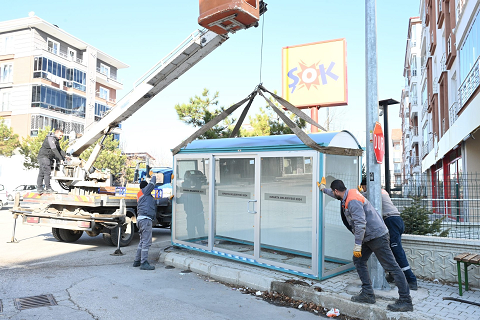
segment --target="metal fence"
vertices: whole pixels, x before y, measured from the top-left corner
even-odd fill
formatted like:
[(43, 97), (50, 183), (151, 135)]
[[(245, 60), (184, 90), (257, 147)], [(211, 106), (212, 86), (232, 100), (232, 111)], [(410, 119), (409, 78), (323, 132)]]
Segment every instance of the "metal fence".
[(441, 218), (443, 218), (441, 226), (443, 230), (449, 229), (448, 237), (468, 239), (480, 239), (480, 174), (475, 173), (452, 175), (450, 179), (436, 179), (429, 175), (422, 175), (408, 181), (392, 192), (392, 200), (400, 212), (413, 204), (414, 198), (419, 198), (422, 206), (431, 212), (429, 215), (431, 221)]

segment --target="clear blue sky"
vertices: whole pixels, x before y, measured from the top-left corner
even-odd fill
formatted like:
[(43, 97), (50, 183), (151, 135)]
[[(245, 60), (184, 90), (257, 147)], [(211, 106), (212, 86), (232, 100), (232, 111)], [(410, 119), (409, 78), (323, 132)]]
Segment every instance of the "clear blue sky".
[[(189, 0), (165, 1), (126, 1), (122, 0), (84, 1), (23, 0), (17, 1), (6, 10), (0, 10), (0, 21), (27, 17), (30, 11), (34, 11), (36, 15), (129, 65), (128, 69), (121, 70), (118, 75), (124, 84), (124, 90), (118, 92), (117, 97), (123, 97), (132, 87), (133, 82), (178, 45), (192, 32), (198, 28), (198, 1)], [(265, 16), (262, 79), (264, 86), (281, 94), (281, 47), (346, 37), (347, 52), (349, 105), (337, 108), (337, 129), (346, 129), (352, 131), (360, 141), (365, 141), (365, 2), (358, 0), (333, 1), (319, 0), (267, 0), (268, 10)], [(228, 106), (239, 101), (249, 94), (259, 82), (261, 27), (244, 30), (232, 35), (230, 39), (158, 95), (123, 124), (123, 139), (126, 143), (126, 151), (146, 151), (158, 156), (166, 153), (194, 131), (179, 121), (174, 108), (175, 103), (188, 102), (189, 97), (201, 93), (203, 88), (220, 92), (220, 105)], [(419, 0), (399, 1), (377, 1), (377, 30), (379, 99), (393, 98), (399, 101), (404, 83), (403, 68), (408, 22), (409, 17), (418, 16)], [(398, 105), (389, 109), (389, 128), (400, 128)], [(257, 98), (257, 107), (266, 104)]]

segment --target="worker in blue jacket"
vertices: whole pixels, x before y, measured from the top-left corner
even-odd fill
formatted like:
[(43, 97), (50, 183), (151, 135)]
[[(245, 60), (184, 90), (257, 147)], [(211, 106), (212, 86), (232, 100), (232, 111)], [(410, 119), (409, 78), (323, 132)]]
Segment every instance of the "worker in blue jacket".
[(156, 205), (155, 200), (151, 193), (154, 189), (156, 182), (156, 176), (154, 175), (148, 184), (146, 181), (141, 181), (140, 186), (140, 190), (137, 194), (137, 226), (139, 230), (140, 237), (140, 241), (136, 252), (136, 256), (133, 265), (135, 267), (140, 267), (141, 270), (154, 270), (155, 266), (150, 265), (148, 261), (148, 252), (152, 242), (152, 234), (153, 222), (156, 217)]
[(399, 299), (394, 303), (387, 306), (387, 310), (402, 312), (413, 311), (413, 305), (408, 285), (404, 275), (394, 257), (389, 245), (389, 239), (388, 230), (383, 220), (375, 209), (367, 199), (356, 189), (347, 190), (342, 180), (336, 180), (332, 181), (330, 188), (326, 188), (326, 182), (324, 177), (321, 182), (317, 183), (321, 191), (326, 194), (341, 201), (342, 207), (342, 219), (348, 224), (350, 231), (354, 234), (355, 238), (353, 253), (353, 261), (362, 284), (362, 289), (359, 294), (351, 297), (351, 300), (355, 302), (373, 304), (376, 302), (375, 296), (367, 266), (368, 259), (373, 252), (384, 269), (393, 275), (399, 294)]
[[(388, 193), (383, 189), (381, 190), (382, 200), (382, 214), (384, 222), (389, 231), (390, 243), (390, 247), (397, 262), (404, 273), (409, 286), (410, 290), (418, 290), (417, 281), (416, 277), (412, 271), (401, 243), (401, 236), (405, 230), (405, 226), (403, 220), (400, 215), (400, 213), (393, 203)], [(367, 183), (365, 178), (361, 181), (362, 195), (366, 197), (367, 195)], [(386, 278), (389, 283), (394, 282), (392, 275), (388, 274)]]

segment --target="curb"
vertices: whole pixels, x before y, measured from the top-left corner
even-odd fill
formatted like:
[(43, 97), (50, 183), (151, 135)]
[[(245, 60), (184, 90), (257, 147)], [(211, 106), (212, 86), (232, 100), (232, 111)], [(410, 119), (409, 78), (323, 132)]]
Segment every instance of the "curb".
[(196, 252), (186, 251), (184, 252), (163, 252), (160, 254), (159, 261), (177, 268), (188, 269), (203, 276), (207, 276), (218, 281), (241, 287), (242, 286), (262, 291), (277, 292), (296, 300), (301, 300), (309, 303), (311, 302), (328, 309), (332, 308), (336, 308), (340, 310), (341, 314), (362, 319), (381, 320), (385, 319), (390, 320), (435, 320), (444, 319), (417, 311), (402, 313), (391, 312), (386, 309), (387, 304), (392, 302), (378, 299), (376, 305), (369, 305), (361, 304), (350, 301), (350, 295), (346, 293), (340, 294), (325, 291), (319, 292), (314, 289), (316, 287), (287, 283), (284, 280), (293, 279), (305, 280), (304, 278), (296, 277), (292, 275), (280, 274), (270, 270), (237, 263), (232, 262), (228, 259), (204, 257), (206, 255)]

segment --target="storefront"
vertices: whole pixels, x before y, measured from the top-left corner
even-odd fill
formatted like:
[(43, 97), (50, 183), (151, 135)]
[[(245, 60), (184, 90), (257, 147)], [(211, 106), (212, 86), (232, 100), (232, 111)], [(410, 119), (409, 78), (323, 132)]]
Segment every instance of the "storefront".
[[(342, 179), (348, 188), (355, 188), (359, 184), (361, 160), (358, 155), (338, 155), (322, 153), (310, 149), (294, 135), (208, 140), (196, 140), (174, 156), (174, 187), (175, 201), (173, 209), (172, 241), (175, 245), (261, 266), (317, 279), (323, 279), (353, 269), (352, 258), (353, 235), (344, 227), (340, 215), (340, 202), (321, 193), (316, 184), (325, 175), (328, 184), (335, 179)], [(355, 138), (347, 131), (308, 135), (319, 145), (325, 147), (338, 147), (337, 150), (355, 151), (344, 154), (359, 154), (360, 147)]]

